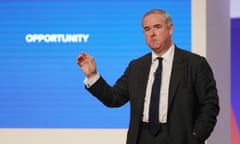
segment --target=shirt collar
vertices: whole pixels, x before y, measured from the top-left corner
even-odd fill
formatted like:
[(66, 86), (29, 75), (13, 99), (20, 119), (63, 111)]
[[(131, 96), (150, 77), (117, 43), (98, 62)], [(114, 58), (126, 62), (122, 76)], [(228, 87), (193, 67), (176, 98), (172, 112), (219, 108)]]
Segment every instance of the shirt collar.
[[(163, 59), (163, 61), (169, 62), (171, 59), (172, 56), (173, 58), (174, 50), (175, 47), (173, 43), (168, 50), (161, 56)], [(152, 62), (156, 61), (157, 57), (159, 57), (157, 54), (152, 51)]]

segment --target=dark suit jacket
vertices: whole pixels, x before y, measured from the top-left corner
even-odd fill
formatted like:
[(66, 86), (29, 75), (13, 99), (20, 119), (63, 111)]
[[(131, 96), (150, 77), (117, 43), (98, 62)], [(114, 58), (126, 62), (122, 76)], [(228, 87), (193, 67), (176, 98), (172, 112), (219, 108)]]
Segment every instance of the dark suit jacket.
[[(173, 66), (170, 80), (169, 93), (168, 115), (167, 119), (169, 132), (169, 144), (200, 144), (209, 137), (215, 126), (217, 120), (216, 118), (219, 112), (219, 103), (216, 86), (212, 70), (206, 60), (202, 57), (180, 49), (176, 47), (174, 55)], [(127, 144), (137, 144), (143, 112), (144, 103), (144, 99), (146, 91), (146, 87), (151, 64), (151, 53), (149, 53), (135, 60), (131, 61), (124, 73), (116, 82), (113, 86), (108, 85), (102, 77), (92, 86), (88, 90), (96, 97), (108, 107), (118, 107), (130, 101), (130, 123), (127, 138)], [(192, 136), (194, 132), (198, 136)]]

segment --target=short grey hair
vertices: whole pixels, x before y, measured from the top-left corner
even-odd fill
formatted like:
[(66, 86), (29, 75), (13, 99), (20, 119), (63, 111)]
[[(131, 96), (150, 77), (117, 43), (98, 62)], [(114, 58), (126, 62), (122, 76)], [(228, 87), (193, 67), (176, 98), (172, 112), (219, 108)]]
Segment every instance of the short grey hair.
[(142, 19), (142, 22), (144, 18), (150, 14), (159, 14), (163, 17), (166, 24), (172, 24), (172, 20), (170, 15), (165, 11), (161, 9), (153, 9), (145, 13)]

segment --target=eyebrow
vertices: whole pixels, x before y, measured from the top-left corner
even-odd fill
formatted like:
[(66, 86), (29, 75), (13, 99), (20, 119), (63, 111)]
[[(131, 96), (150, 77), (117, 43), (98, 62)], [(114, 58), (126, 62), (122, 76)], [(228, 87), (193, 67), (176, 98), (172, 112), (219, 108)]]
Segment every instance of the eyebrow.
[(148, 26), (146, 26), (142, 28), (145, 30), (151, 28)]
[(157, 24), (152, 27), (159, 27), (160, 26), (161, 27), (163, 25), (159, 24)]
[[(157, 27), (161, 27), (163, 25), (159, 24), (156, 24), (152, 26), (156, 28)], [(144, 30), (146, 30), (150, 28), (150, 26), (147, 26), (143, 27)]]

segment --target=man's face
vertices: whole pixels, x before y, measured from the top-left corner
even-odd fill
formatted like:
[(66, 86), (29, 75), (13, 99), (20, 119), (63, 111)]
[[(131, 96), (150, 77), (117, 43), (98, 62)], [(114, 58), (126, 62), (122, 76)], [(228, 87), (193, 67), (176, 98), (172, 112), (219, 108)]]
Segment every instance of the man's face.
[(166, 24), (163, 18), (160, 14), (150, 14), (146, 16), (145, 16), (142, 22), (142, 25), (145, 38), (146, 42), (148, 45), (155, 53), (160, 55), (167, 51), (168, 49), (171, 45), (172, 44), (171, 37), (173, 29), (173, 25), (171, 24)]

